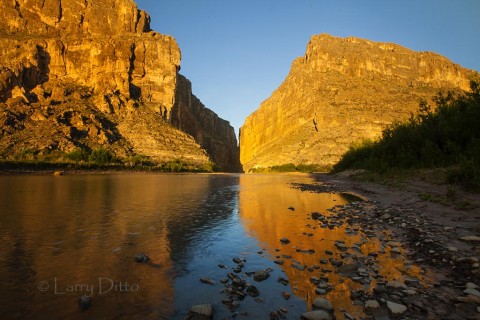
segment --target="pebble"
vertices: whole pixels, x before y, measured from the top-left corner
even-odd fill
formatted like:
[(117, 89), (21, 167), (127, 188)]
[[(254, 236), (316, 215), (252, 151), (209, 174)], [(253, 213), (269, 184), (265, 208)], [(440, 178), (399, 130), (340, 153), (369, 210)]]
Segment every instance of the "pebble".
[(480, 297), (480, 292), (477, 290), (472, 288), (468, 288), (463, 291), (463, 293), (469, 295), (473, 295), (477, 297)]
[(289, 280), (286, 279), (281, 276), (279, 276), (277, 280), (277, 281), (285, 286), (289, 284)]
[(312, 306), (313, 306), (314, 309), (321, 309), (325, 310), (329, 312), (333, 312), (334, 309), (332, 304), (327, 299), (323, 298), (316, 298), (313, 302)]
[(84, 311), (90, 308), (92, 304), (92, 297), (90, 296), (84, 295), (80, 297), (79, 302), (79, 306), (82, 311)]
[(381, 306), (380, 305), (377, 300), (367, 300), (364, 305), (365, 310), (370, 311), (377, 309)]
[(306, 266), (304, 265), (302, 265), (295, 263), (294, 264), (290, 265), (294, 268), (298, 270), (302, 271), (306, 269)]
[(200, 281), (205, 284), (213, 285), (214, 284), (214, 280), (210, 278), (204, 277), (205, 278), (201, 278)]
[(289, 244), (291, 241), (287, 238), (281, 238), (280, 240), (281, 244)]
[(135, 258), (135, 262), (142, 263), (147, 263), (150, 259), (147, 255), (143, 253), (138, 253), (140, 254), (135, 255), (134, 260)]
[(331, 315), (328, 313), (322, 310), (314, 310), (312, 311), (311, 311), (304, 313), (301, 314), (301, 319), (308, 320), (328, 320), (332, 319)]
[(266, 280), (270, 275), (268, 271), (264, 270), (259, 270), (261, 271), (256, 271), (253, 275), (253, 277), (255, 281), (260, 282)]
[(477, 289), (480, 287), (474, 283), (470, 282), (468, 282), (468, 284), (467, 282), (465, 286), (466, 288), (467, 289)]
[(284, 291), (281, 293), (282, 295), (285, 300), (289, 300), (291, 296), (290, 293), (289, 293), (285, 291)]
[(460, 237), (461, 240), (465, 241), (476, 242), (480, 242), (480, 237), (471, 235), (469, 236)]
[(404, 305), (397, 303), (389, 301), (387, 301), (386, 304), (388, 309), (391, 313), (392, 315), (396, 316), (401, 315), (407, 311), (407, 307)]
[(186, 319), (212, 319), (213, 313), (213, 306), (210, 304), (202, 304), (200, 305), (195, 305), (191, 307), (189, 314)]

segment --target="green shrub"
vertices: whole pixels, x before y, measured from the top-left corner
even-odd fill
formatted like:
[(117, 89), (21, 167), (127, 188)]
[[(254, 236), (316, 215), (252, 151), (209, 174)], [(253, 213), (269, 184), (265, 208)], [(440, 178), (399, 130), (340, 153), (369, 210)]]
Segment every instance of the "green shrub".
[(114, 157), (113, 153), (109, 150), (102, 147), (101, 148), (95, 149), (92, 152), (89, 157), (89, 161), (94, 163), (98, 165), (105, 165), (110, 163), (114, 161)]
[(163, 167), (164, 171), (171, 172), (179, 172), (186, 171), (186, 165), (179, 159), (174, 159), (176, 160), (166, 162)]
[(128, 162), (136, 166), (142, 165), (140, 166), (147, 165), (152, 165), (152, 161), (147, 156), (139, 154), (137, 154), (132, 157), (128, 159)]
[(419, 113), (406, 121), (392, 124), (383, 131), (381, 139), (375, 142), (369, 141), (351, 147), (334, 167), (334, 171), (362, 168), (377, 172), (383, 172), (395, 169), (406, 169), (448, 167), (456, 167), (450, 171), (450, 181), (462, 183), (472, 188), (480, 189), (480, 88), (477, 82), (471, 81), (471, 91), (457, 96), (451, 93), (440, 93), (433, 99), (436, 106), (435, 112), (424, 100), (420, 102)]
[(72, 151), (66, 154), (67, 159), (77, 162), (88, 161), (89, 157), (89, 153), (85, 150), (81, 148), (77, 148)]

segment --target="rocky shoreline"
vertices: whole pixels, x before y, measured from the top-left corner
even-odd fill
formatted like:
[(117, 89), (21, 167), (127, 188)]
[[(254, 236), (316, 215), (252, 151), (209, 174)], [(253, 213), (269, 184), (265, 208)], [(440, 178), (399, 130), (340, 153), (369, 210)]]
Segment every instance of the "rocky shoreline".
[[(315, 287), (315, 295), (307, 311), (301, 314), (301, 318), (306, 320), (329, 319), (480, 319), (480, 267), (478, 258), (480, 239), (475, 223), (480, 217), (478, 209), (462, 210), (422, 200), (416, 188), (390, 188), (380, 184), (359, 182), (340, 175), (317, 175), (315, 184), (295, 184), (291, 186), (304, 192), (333, 193), (348, 192), (360, 197), (355, 201), (330, 208), (327, 213), (312, 212), (308, 213), (312, 222), (307, 225), (313, 231), (305, 236), (313, 235), (317, 228), (335, 228), (346, 227), (346, 235), (360, 235), (361, 241), (349, 245), (341, 239), (335, 240), (337, 252), (296, 249), (303, 254), (314, 254), (321, 258), (325, 255), (330, 258), (319, 259), (318, 264), (304, 265), (281, 253), (282, 247), (296, 245), (286, 238), (280, 238), (276, 264), (287, 264), (301, 272), (311, 273), (310, 281)], [(249, 296), (261, 303), (263, 294), (252, 283), (268, 279), (270, 270), (244, 271), (247, 260), (238, 257), (232, 266), (218, 266), (226, 269), (225, 278), (220, 280), (225, 298), (220, 302), (231, 310), (231, 317), (249, 319), (248, 311), (236, 312), (243, 299)], [(339, 291), (343, 281), (359, 285), (341, 298), (350, 307), (338, 306), (327, 298), (329, 293)], [(185, 319), (214, 319), (214, 305), (199, 305), (193, 307)], [(403, 273), (395, 279), (383, 269), (385, 256), (394, 260), (400, 258), (403, 264)], [(288, 309), (265, 305), (265, 317), (272, 319), (289, 319)], [(367, 252), (363, 249), (373, 240), (380, 241), (380, 249)], [(268, 294), (289, 299), (289, 292), (268, 292)], [(424, 187), (431, 191), (445, 187), (426, 183)], [(201, 278), (202, 283), (212, 285), (216, 284), (216, 279)], [(339, 284), (332, 281), (332, 272), (342, 276)], [(288, 279), (278, 277), (277, 281), (288, 286)], [(293, 206), (288, 208), (292, 212), (296, 211)]]

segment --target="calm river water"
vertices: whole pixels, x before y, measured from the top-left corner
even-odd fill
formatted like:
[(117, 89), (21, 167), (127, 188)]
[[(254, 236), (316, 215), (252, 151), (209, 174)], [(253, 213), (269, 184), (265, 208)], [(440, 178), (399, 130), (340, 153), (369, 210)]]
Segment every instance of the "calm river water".
[[(312, 211), (328, 214), (326, 209), (349, 202), (345, 195), (303, 192), (291, 187), (290, 183), (312, 183), (312, 179), (305, 175), (260, 175), (138, 174), (44, 176), (0, 176), (0, 278), (2, 282), (0, 293), (2, 318), (62, 319), (67, 318), (94, 319), (183, 319), (192, 305), (210, 303), (214, 305), (217, 319), (232, 317), (232, 313), (221, 301), (227, 297), (220, 282), (237, 265), (231, 260), (237, 257), (245, 260), (245, 267), (239, 275), (257, 287), (260, 292), (259, 300), (247, 296), (236, 310), (238, 319), (268, 319), (270, 311), (286, 308), (290, 319), (299, 319), (301, 313), (306, 311), (315, 295), (315, 287), (308, 279), (320, 272), (295, 269), (292, 264), (308, 266), (318, 264), (325, 250), (331, 250), (334, 257), (340, 255), (335, 246), (335, 240), (342, 240), (349, 246), (359, 241), (361, 236), (346, 232), (347, 226), (312, 230), (307, 227)], [(329, 280), (336, 288), (325, 296), (335, 305), (354, 314), (362, 311), (351, 306), (349, 295), (351, 289), (359, 285), (333, 272)], [(267, 280), (257, 283), (244, 272), (272, 269)], [(399, 272), (401, 262), (389, 257), (382, 262), (384, 271)], [(92, 296), (92, 306), (86, 311), (80, 311), (78, 300), (84, 294)], [(151, 258), (151, 263), (143, 264), (134, 262), (134, 255), (144, 252)], [(361, 249), (378, 251), (379, 243), (373, 239)], [(214, 285), (200, 283), (203, 277), (214, 279)], [(277, 281), (279, 275), (291, 282), (285, 286)], [(292, 245), (282, 245), (279, 240), (285, 237), (292, 241)], [(280, 258), (286, 260), (282, 266), (273, 262)], [(309, 255), (298, 248), (312, 250)], [(284, 299), (285, 292), (291, 295), (289, 300)], [(219, 268), (224, 265), (231, 269)]]

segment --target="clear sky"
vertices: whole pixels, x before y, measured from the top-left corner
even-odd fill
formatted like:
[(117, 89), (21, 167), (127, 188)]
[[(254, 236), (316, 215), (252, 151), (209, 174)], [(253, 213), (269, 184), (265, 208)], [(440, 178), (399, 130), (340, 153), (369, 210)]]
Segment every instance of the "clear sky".
[(310, 37), (315, 34), (326, 33), (341, 37), (354, 36), (376, 41), (393, 42), (417, 51), (434, 51), (465, 67), (480, 71), (480, 0), (343, 0), (146, 0), (136, 0), (138, 6), (148, 12), (151, 16), (153, 30), (173, 36), (177, 41), (182, 52), (181, 73), (192, 82), (193, 92), (206, 106), (231, 123), (237, 132), (247, 116), (258, 108), (261, 102), (269, 97), (287, 76), (292, 62), (296, 57), (303, 56)]

